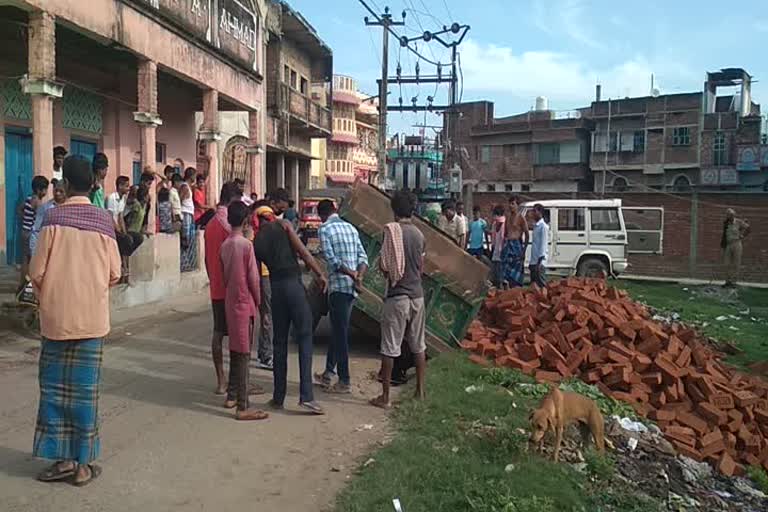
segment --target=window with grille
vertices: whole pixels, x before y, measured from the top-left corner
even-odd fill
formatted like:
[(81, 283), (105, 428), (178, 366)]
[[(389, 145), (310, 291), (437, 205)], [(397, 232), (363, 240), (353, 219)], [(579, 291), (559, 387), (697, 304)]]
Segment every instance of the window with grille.
[(673, 128), (672, 145), (677, 146), (681, 146), (690, 145), (691, 142), (690, 137), (690, 127), (676, 127), (678, 128)]
[(727, 149), (726, 138), (724, 133), (720, 132), (715, 134), (713, 145), (714, 156), (713, 160), (715, 166), (723, 166), (728, 164)]
[(491, 146), (484, 145), (486, 146), (481, 146), (480, 151), (480, 161), (483, 163), (489, 163), (491, 159)]
[(635, 152), (641, 153), (645, 151), (645, 132), (641, 130), (639, 131), (635, 131), (634, 133), (633, 148)]

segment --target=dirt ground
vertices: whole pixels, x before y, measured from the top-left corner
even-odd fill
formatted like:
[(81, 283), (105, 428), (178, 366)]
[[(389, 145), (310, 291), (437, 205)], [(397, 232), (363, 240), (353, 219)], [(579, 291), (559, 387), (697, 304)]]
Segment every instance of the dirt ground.
[[(375, 342), (353, 338), (352, 369), (355, 389), (351, 396), (329, 396), (317, 389), (316, 397), (326, 408), (327, 416), (311, 417), (298, 410), (297, 357), (293, 350), (289, 359), (289, 394), (284, 412), (274, 413), (266, 422), (236, 423), (231, 412), (221, 408), (222, 399), (212, 393), (214, 381), (209, 344), (211, 321), (205, 297), (197, 297), (180, 305), (162, 304), (163, 313), (114, 329), (105, 352), (100, 408), (103, 476), (82, 490), (65, 483), (41, 484), (33, 478), (46, 464), (30, 455), (38, 400), (37, 367), (38, 341), (16, 338), (0, 342), (0, 490), (0, 511), (182, 511), (277, 510), (291, 512), (328, 510), (352, 471), (371, 449), (387, 438), (386, 413), (367, 405), (367, 400), (379, 390), (371, 375), (378, 367)], [(316, 342), (314, 370), (323, 368), (328, 328), (321, 326)], [(271, 392), (272, 373), (253, 369), (251, 379)], [(270, 394), (251, 397), (257, 407), (265, 404)]]

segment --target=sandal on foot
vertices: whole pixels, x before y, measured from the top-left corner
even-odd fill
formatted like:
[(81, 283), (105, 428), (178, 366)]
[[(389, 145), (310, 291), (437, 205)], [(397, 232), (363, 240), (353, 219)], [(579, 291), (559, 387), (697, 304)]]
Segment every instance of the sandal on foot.
[(351, 386), (348, 384), (336, 383), (330, 386), (329, 386), (324, 389), (326, 393), (333, 394), (351, 394), (352, 392)]
[(231, 409), (235, 407), (236, 407), (237, 403), (235, 400), (226, 400), (223, 405), (224, 408), (227, 409)]
[(247, 421), (264, 420), (268, 418), (269, 414), (263, 411), (256, 409), (249, 409), (242, 411), (237, 411), (235, 416), (236, 420), (241, 421)]
[(58, 461), (53, 464), (38, 474), (37, 479), (42, 482), (52, 482), (66, 479), (74, 475), (78, 466), (73, 463), (71, 467), (67, 469), (62, 469), (62, 465), (66, 463), (63, 461)]
[(87, 464), (90, 472), (90, 477), (87, 479), (79, 482), (73, 479), (72, 483), (74, 486), (81, 487), (85, 486), (89, 484), (95, 480), (100, 476), (102, 472), (102, 468), (97, 465)]
[(329, 387), (332, 383), (331, 378), (327, 376), (325, 372), (319, 372), (314, 374), (315, 382), (318, 385), (324, 387)]

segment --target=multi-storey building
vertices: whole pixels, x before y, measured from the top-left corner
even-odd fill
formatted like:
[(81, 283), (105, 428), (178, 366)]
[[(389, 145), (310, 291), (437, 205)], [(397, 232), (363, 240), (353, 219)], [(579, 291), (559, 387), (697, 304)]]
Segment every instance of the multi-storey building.
[[(594, 191), (645, 191), (664, 190), (684, 192), (694, 188), (737, 190), (763, 187), (768, 173), (767, 169), (760, 170), (760, 107), (751, 100), (751, 76), (742, 69), (726, 69), (707, 74), (704, 92), (662, 95), (593, 102), (587, 114), (595, 122), (590, 163), (594, 176)], [(737, 94), (717, 97), (717, 89), (724, 86), (741, 88)]]
[(308, 188), (312, 156), (312, 139), (330, 137), (332, 130), (332, 120), (330, 99), (327, 93), (332, 79), (332, 52), (305, 18), (285, 1), (271, 0), (267, 26), (269, 33), (266, 55), (266, 101), (268, 113), (266, 123), (267, 162), (266, 167), (266, 184), (268, 190), (277, 187), (286, 187), (298, 202), (300, 190)]
[[(592, 121), (584, 117), (580, 111), (556, 112), (548, 110), (545, 98), (537, 98), (537, 110), (522, 114), (501, 118), (494, 118), (494, 103), (485, 101), (459, 104), (454, 137), (447, 152), (451, 164), (456, 163), (462, 168), (462, 179), (464, 184), (479, 192), (573, 192), (591, 187), (591, 174), (589, 170), (589, 150)], [(450, 127), (446, 123), (445, 133), (449, 134)]]
[(333, 102), (333, 133), (326, 149), (325, 179), (328, 185), (337, 185), (350, 184), (358, 178), (368, 181), (375, 180), (377, 160), (376, 154), (378, 127), (378, 117), (377, 104), (358, 91), (357, 81), (350, 77), (336, 74), (333, 78), (332, 98)]
[[(166, 164), (178, 167), (195, 166), (209, 176), (209, 202), (215, 203), (220, 181), (217, 141), (220, 137), (219, 111), (241, 111), (249, 121), (244, 140), (244, 174), (253, 189), (264, 169), (263, 137), (266, 1), (210, 0), (195, 1), (169, 0), (17, 0), (0, 6), (0, 40), (0, 212), (0, 251), (6, 264), (17, 263), (20, 253), (19, 220), (16, 214), (17, 205), (30, 191), (33, 174), (54, 177), (53, 148), (59, 146), (90, 159), (97, 152), (106, 153), (110, 164), (104, 187), (111, 193), (118, 175), (135, 177), (144, 169), (161, 172)], [(131, 278), (166, 285), (161, 276), (178, 280), (178, 240), (169, 235), (154, 235), (146, 241), (135, 256), (146, 264), (132, 266)], [(199, 125), (195, 120), (195, 112), (203, 111)], [(155, 224), (155, 215), (149, 215), (150, 228)], [(176, 263), (168, 257), (175, 250)]]

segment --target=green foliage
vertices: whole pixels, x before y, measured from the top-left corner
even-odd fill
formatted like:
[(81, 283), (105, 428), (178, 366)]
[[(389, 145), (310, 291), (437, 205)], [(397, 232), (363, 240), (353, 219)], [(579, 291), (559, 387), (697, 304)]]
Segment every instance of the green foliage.
[[(441, 354), (430, 362), (427, 377), (428, 399), (421, 402), (406, 398), (393, 413), (393, 422), (397, 432), (392, 442), (372, 455), (377, 463), (360, 469), (352, 481), (338, 497), (336, 512), (364, 512), (392, 510), (392, 498), (398, 498), (406, 512), (563, 512), (602, 511), (627, 512), (641, 509), (602, 506), (606, 499), (617, 500), (605, 492), (614, 482), (605, 479), (599, 489), (592, 489), (588, 478), (567, 464), (559, 464), (528, 451), (528, 414), (548, 388), (532, 383), (529, 377), (510, 370), (483, 368), (468, 361), (464, 353)], [(406, 388), (401, 396), (410, 398), (411, 390)], [(659, 508), (650, 506), (643, 510), (652, 511)]]
[(747, 468), (747, 474), (751, 480), (755, 483), (760, 490), (768, 495), (768, 474), (762, 467), (758, 466), (751, 466)]
[(705, 334), (719, 340), (733, 343), (744, 353), (728, 357), (728, 361), (733, 364), (743, 366), (756, 362), (768, 360), (768, 340), (765, 335), (768, 319), (768, 289), (740, 288), (733, 290), (725, 290), (711, 286), (685, 286), (674, 283), (664, 283), (617, 280), (615, 286), (628, 290), (633, 299), (642, 302), (664, 314), (677, 313), (682, 321), (695, 324)]
[(608, 454), (601, 454), (595, 451), (591, 450), (585, 454), (585, 460), (587, 472), (591, 475), (600, 480), (611, 480), (615, 471), (615, 460)]

